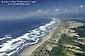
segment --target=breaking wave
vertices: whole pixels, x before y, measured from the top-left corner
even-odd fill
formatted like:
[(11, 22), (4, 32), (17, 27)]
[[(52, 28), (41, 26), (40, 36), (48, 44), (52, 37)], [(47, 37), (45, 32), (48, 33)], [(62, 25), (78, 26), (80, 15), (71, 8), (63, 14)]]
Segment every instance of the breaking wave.
[(14, 56), (20, 52), (24, 47), (28, 45), (28, 46), (38, 43), (38, 42), (40, 39), (41, 38), (45, 36), (51, 31), (52, 31), (54, 27), (56, 22), (55, 23), (55, 19), (53, 19), (53, 20), (46, 24), (38, 27), (38, 28), (31, 30), (30, 30), (26, 33), (14, 39), (13, 39), (11, 35), (5, 35), (5, 37), (4, 38), (0, 38), (0, 40), (3, 44), (0, 45), (0, 56)]

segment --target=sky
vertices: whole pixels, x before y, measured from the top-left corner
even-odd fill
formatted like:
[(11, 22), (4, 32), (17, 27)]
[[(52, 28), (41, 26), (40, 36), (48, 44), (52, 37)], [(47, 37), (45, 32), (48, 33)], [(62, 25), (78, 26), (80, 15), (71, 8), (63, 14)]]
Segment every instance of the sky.
[[(49, 16), (47, 17), (56, 16), (62, 16), (67, 15), (65, 16), (73, 15), (71, 16), (76, 15), (78, 15), (85, 16), (84, 13), (85, 15), (85, 0), (28, 0), (28, 1), (32, 1), (30, 2), (29, 3), (31, 4), (29, 5), (7, 5), (11, 2), (7, 3), (2, 3), (2, 1), (0, 1), (0, 20), (10, 20), (23, 19), (33, 17), (40, 17)], [(33, 1), (35, 2), (31, 2)]]

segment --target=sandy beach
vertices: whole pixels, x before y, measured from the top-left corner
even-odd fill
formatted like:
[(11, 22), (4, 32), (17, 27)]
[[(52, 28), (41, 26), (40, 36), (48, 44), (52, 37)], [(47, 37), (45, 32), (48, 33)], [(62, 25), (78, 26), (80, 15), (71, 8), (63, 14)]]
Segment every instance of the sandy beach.
[(20, 54), (20, 56), (31, 56), (32, 52), (40, 46), (46, 41), (50, 39), (52, 34), (53, 34), (53, 33), (55, 29), (54, 27), (54, 30), (50, 32), (47, 36), (41, 38), (43, 39), (38, 43), (34, 45), (28, 47), (23, 50)]

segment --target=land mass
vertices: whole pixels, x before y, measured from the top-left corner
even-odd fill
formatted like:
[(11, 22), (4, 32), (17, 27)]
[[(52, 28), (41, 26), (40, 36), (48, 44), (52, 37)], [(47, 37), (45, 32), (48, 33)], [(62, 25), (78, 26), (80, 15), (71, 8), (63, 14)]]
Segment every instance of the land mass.
[(20, 55), (23, 56), (57, 56), (55, 55), (59, 56), (63, 56), (61, 55), (66, 56), (70, 56), (68, 55), (72, 56), (76, 56), (76, 54), (85, 54), (85, 53), (82, 49), (82, 48), (76, 45), (81, 44), (85, 43), (85, 42), (81, 42), (76, 40), (81, 37), (79, 36), (81, 35), (77, 35), (79, 34), (74, 30), (72, 29), (77, 28), (80, 26), (83, 26), (84, 24), (80, 22), (74, 21), (63, 21), (63, 22), (57, 25), (56, 26), (53, 31), (48, 34), (47, 36), (43, 37), (41, 41), (38, 43), (27, 48), (23, 51), (22, 52)]

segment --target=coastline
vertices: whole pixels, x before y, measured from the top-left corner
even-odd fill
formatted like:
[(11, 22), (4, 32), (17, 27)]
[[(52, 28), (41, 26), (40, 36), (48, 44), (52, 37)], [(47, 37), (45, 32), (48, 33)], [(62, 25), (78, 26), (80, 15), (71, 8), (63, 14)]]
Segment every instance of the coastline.
[[(53, 49), (53, 47), (57, 47), (59, 46), (55, 44), (58, 44), (60, 45), (59, 43), (60, 43), (60, 42), (58, 43), (58, 37), (60, 40), (59, 41), (62, 39), (62, 41), (64, 40), (62, 37), (64, 37), (63, 33), (64, 34), (65, 34), (69, 36), (69, 37), (78, 36), (77, 33), (76, 33), (69, 29), (69, 25), (68, 27), (65, 27), (65, 23), (64, 25), (62, 25), (55, 30), (59, 30), (55, 32), (54, 35), (52, 35), (50, 39), (45, 42), (37, 48), (35, 48), (37, 49), (33, 51), (31, 55), (22, 55), (25, 56), (47, 56), (51, 55), (51, 53)], [(75, 23), (79, 24), (77, 25), (80, 26), (82, 25), (77, 22), (73, 23), (70, 23), (74, 25)], [(55, 55), (55, 54), (53, 55), (52, 53), (52, 56), (55, 56), (58, 54), (59, 54), (59, 52)], [(58, 50), (56, 49), (55, 49), (54, 48), (54, 52), (57, 52), (55, 50)], [(72, 44), (71, 47), (74, 47)], [(74, 26), (73, 26), (74, 28), (76, 27)], [(65, 39), (65, 41), (66, 40), (68, 39)], [(67, 41), (66, 43), (68, 43)], [(70, 45), (69, 43), (68, 45)], [(73, 49), (72, 51), (74, 51)], [(70, 31), (71, 31), (71, 32), (70, 33)], [(59, 35), (59, 33), (60, 33), (60, 34)], [(65, 42), (62, 42), (63, 43)], [(77, 48), (77, 47), (76, 46), (76, 48)], [(61, 48), (60, 47), (60, 49), (61, 49)], [(76, 51), (77, 51), (77, 50), (76, 49)], [(67, 50), (67, 52), (68, 52), (68, 51)], [(68, 56), (69, 56), (69, 55), (68, 54)], [(61, 45), (62, 46), (62, 44)]]
[[(14, 55), (19, 54), (26, 48), (32, 46), (34, 46), (34, 44), (35, 44), (39, 45), (36, 43), (39, 43), (39, 40), (41, 36), (42, 38), (48, 35), (49, 33), (49, 32), (53, 31), (55, 23), (57, 23), (53, 20), (48, 23), (39, 27), (40, 28), (34, 29), (32, 30), (25, 34), (24, 34), (21, 36), (15, 39), (11, 40), (4, 44), (4, 45), (0, 50), (0, 52), (2, 52), (4, 53), (0, 53), (2, 55), (0, 56), (9, 55)], [(14, 52), (9, 52), (12, 50)], [(9, 36), (8, 36), (6, 37), (11, 37)], [(30, 43), (27, 42), (28, 40), (29, 42)], [(28, 37), (29, 35), (29, 39)], [(47, 35), (47, 33), (48, 33), (48, 34)], [(32, 41), (34, 42), (31, 42)], [(41, 44), (41, 41), (40, 42)], [(34, 47), (34, 48), (35, 48), (36, 47)]]
[(19, 55), (20, 56), (31, 56), (32, 52), (38, 48), (40, 46), (46, 41), (50, 39), (53, 33), (57, 26), (55, 27), (54, 27), (53, 31), (49, 32), (49, 34), (43, 37), (42, 38), (39, 43), (35, 44), (31, 46), (26, 47)]

